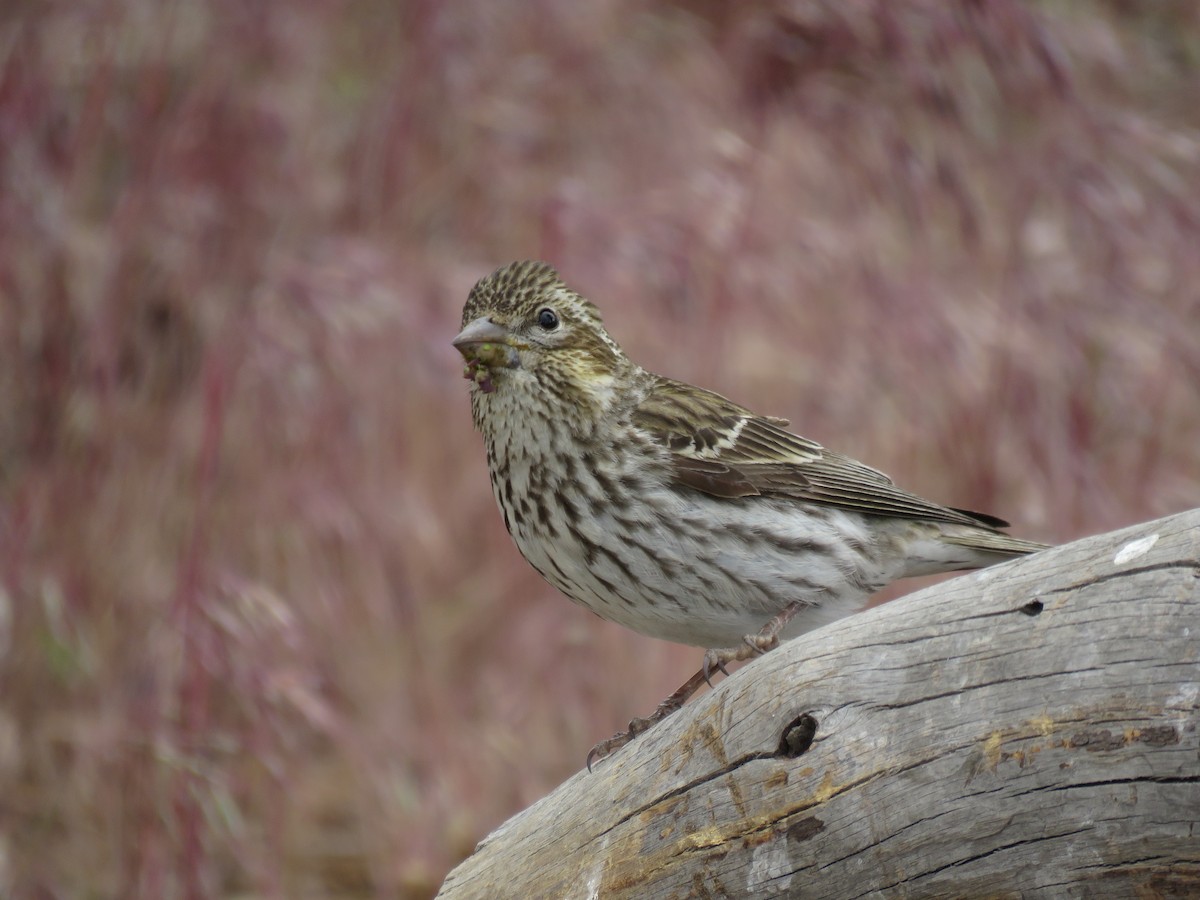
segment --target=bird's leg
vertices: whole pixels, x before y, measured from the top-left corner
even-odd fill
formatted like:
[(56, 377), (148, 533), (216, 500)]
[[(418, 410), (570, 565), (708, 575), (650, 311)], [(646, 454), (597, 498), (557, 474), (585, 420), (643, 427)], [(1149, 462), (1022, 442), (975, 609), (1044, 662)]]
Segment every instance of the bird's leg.
[(609, 755), (677, 710), (705, 684), (709, 679), (705, 672), (699, 670), (673, 693), (661, 702), (649, 716), (634, 718), (629, 723), (627, 731), (620, 732), (594, 746), (587, 756), (586, 765), (590, 772), (594, 762)]
[(710, 649), (705, 652), (701, 673), (711, 686), (711, 676), (714, 670), (719, 670), (727, 675), (725, 667), (727, 663), (746, 660), (762, 654), (777, 647), (779, 633), (805, 605), (802, 601), (793, 601), (773, 617), (755, 634), (744, 636), (742, 643), (735, 647), (722, 649)]
[(762, 654), (778, 646), (778, 634), (805, 605), (799, 601), (794, 601), (773, 617), (756, 634), (744, 636), (742, 644), (732, 648), (707, 650), (701, 669), (672, 694), (661, 702), (649, 716), (631, 719), (627, 731), (620, 732), (594, 746), (587, 756), (586, 764), (589, 772), (594, 762), (607, 756), (676, 711), (706, 683), (711, 687), (711, 676), (715, 668), (728, 675), (724, 665), (729, 662), (745, 660)]

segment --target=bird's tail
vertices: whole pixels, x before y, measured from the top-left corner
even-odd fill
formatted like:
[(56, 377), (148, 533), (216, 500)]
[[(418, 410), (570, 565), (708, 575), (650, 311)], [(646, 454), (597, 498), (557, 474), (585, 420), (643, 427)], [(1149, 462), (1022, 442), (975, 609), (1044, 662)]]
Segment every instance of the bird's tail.
[(896, 577), (910, 577), (981, 568), (1045, 549), (1047, 545), (1014, 537), (987, 526), (975, 526), (952, 523), (938, 523), (908, 545), (902, 572)]
[(945, 543), (987, 553), (993, 553), (1005, 558), (1025, 555), (1047, 549), (1050, 545), (1013, 537), (1002, 532), (972, 529), (968, 531), (944, 533), (942, 539)]

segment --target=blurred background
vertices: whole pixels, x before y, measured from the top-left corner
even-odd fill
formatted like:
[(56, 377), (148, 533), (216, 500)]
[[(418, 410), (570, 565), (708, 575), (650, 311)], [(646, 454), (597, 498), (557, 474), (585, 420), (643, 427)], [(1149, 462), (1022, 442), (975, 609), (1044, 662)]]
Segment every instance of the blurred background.
[(428, 897), (480, 837), (580, 768), (589, 747), (662, 699), (697, 667), (700, 651), (639, 638), (573, 607), (518, 558), (495, 509), (452, 338), (472, 282), (514, 258), (546, 258), (602, 309), (612, 334), (646, 367), (716, 389), (883, 470), (927, 497), (1008, 517), (1020, 536), (1059, 542), (1200, 505), (1200, 6), (1188, 0), (861, 0), (853, 3), (594, 0), (298, 0), (294, 2), (18, 1), (0, 9), (0, 895), (7, 897)]

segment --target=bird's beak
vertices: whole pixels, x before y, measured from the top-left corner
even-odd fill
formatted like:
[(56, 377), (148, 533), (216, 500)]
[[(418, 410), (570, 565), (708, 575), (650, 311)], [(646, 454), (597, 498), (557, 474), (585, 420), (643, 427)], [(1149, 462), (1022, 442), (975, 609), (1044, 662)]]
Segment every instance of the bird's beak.
[(452, 341), (465, 360), (464, 377), (475, 382), (483, 393), (491, 393), (496, 390), (495, 380), (500, 370), (517, 368), (520, 364), (520, 357), (509, 330), (485, 317), (480, 317), (468, 324)]
[(504, 345), (508, 343), (509, 335), (507, 329), (493, 322), (488, 317), (481, 317), (469, 323), (453, 340), (452, 344), (468, 359), (475, 358), (478, 351), (488, 344), (497, 344)]

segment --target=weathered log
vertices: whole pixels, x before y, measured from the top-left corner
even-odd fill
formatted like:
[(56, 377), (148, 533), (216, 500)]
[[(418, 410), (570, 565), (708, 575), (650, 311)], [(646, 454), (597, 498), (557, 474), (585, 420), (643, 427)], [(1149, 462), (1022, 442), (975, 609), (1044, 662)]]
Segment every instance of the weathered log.
[(439, 897), (757, 897), (1200, 896), (1200, 509), (1057, 548), (945, 582), (802, 636), (742, 668), (705, 696), (499, 827), (447, 877)]

